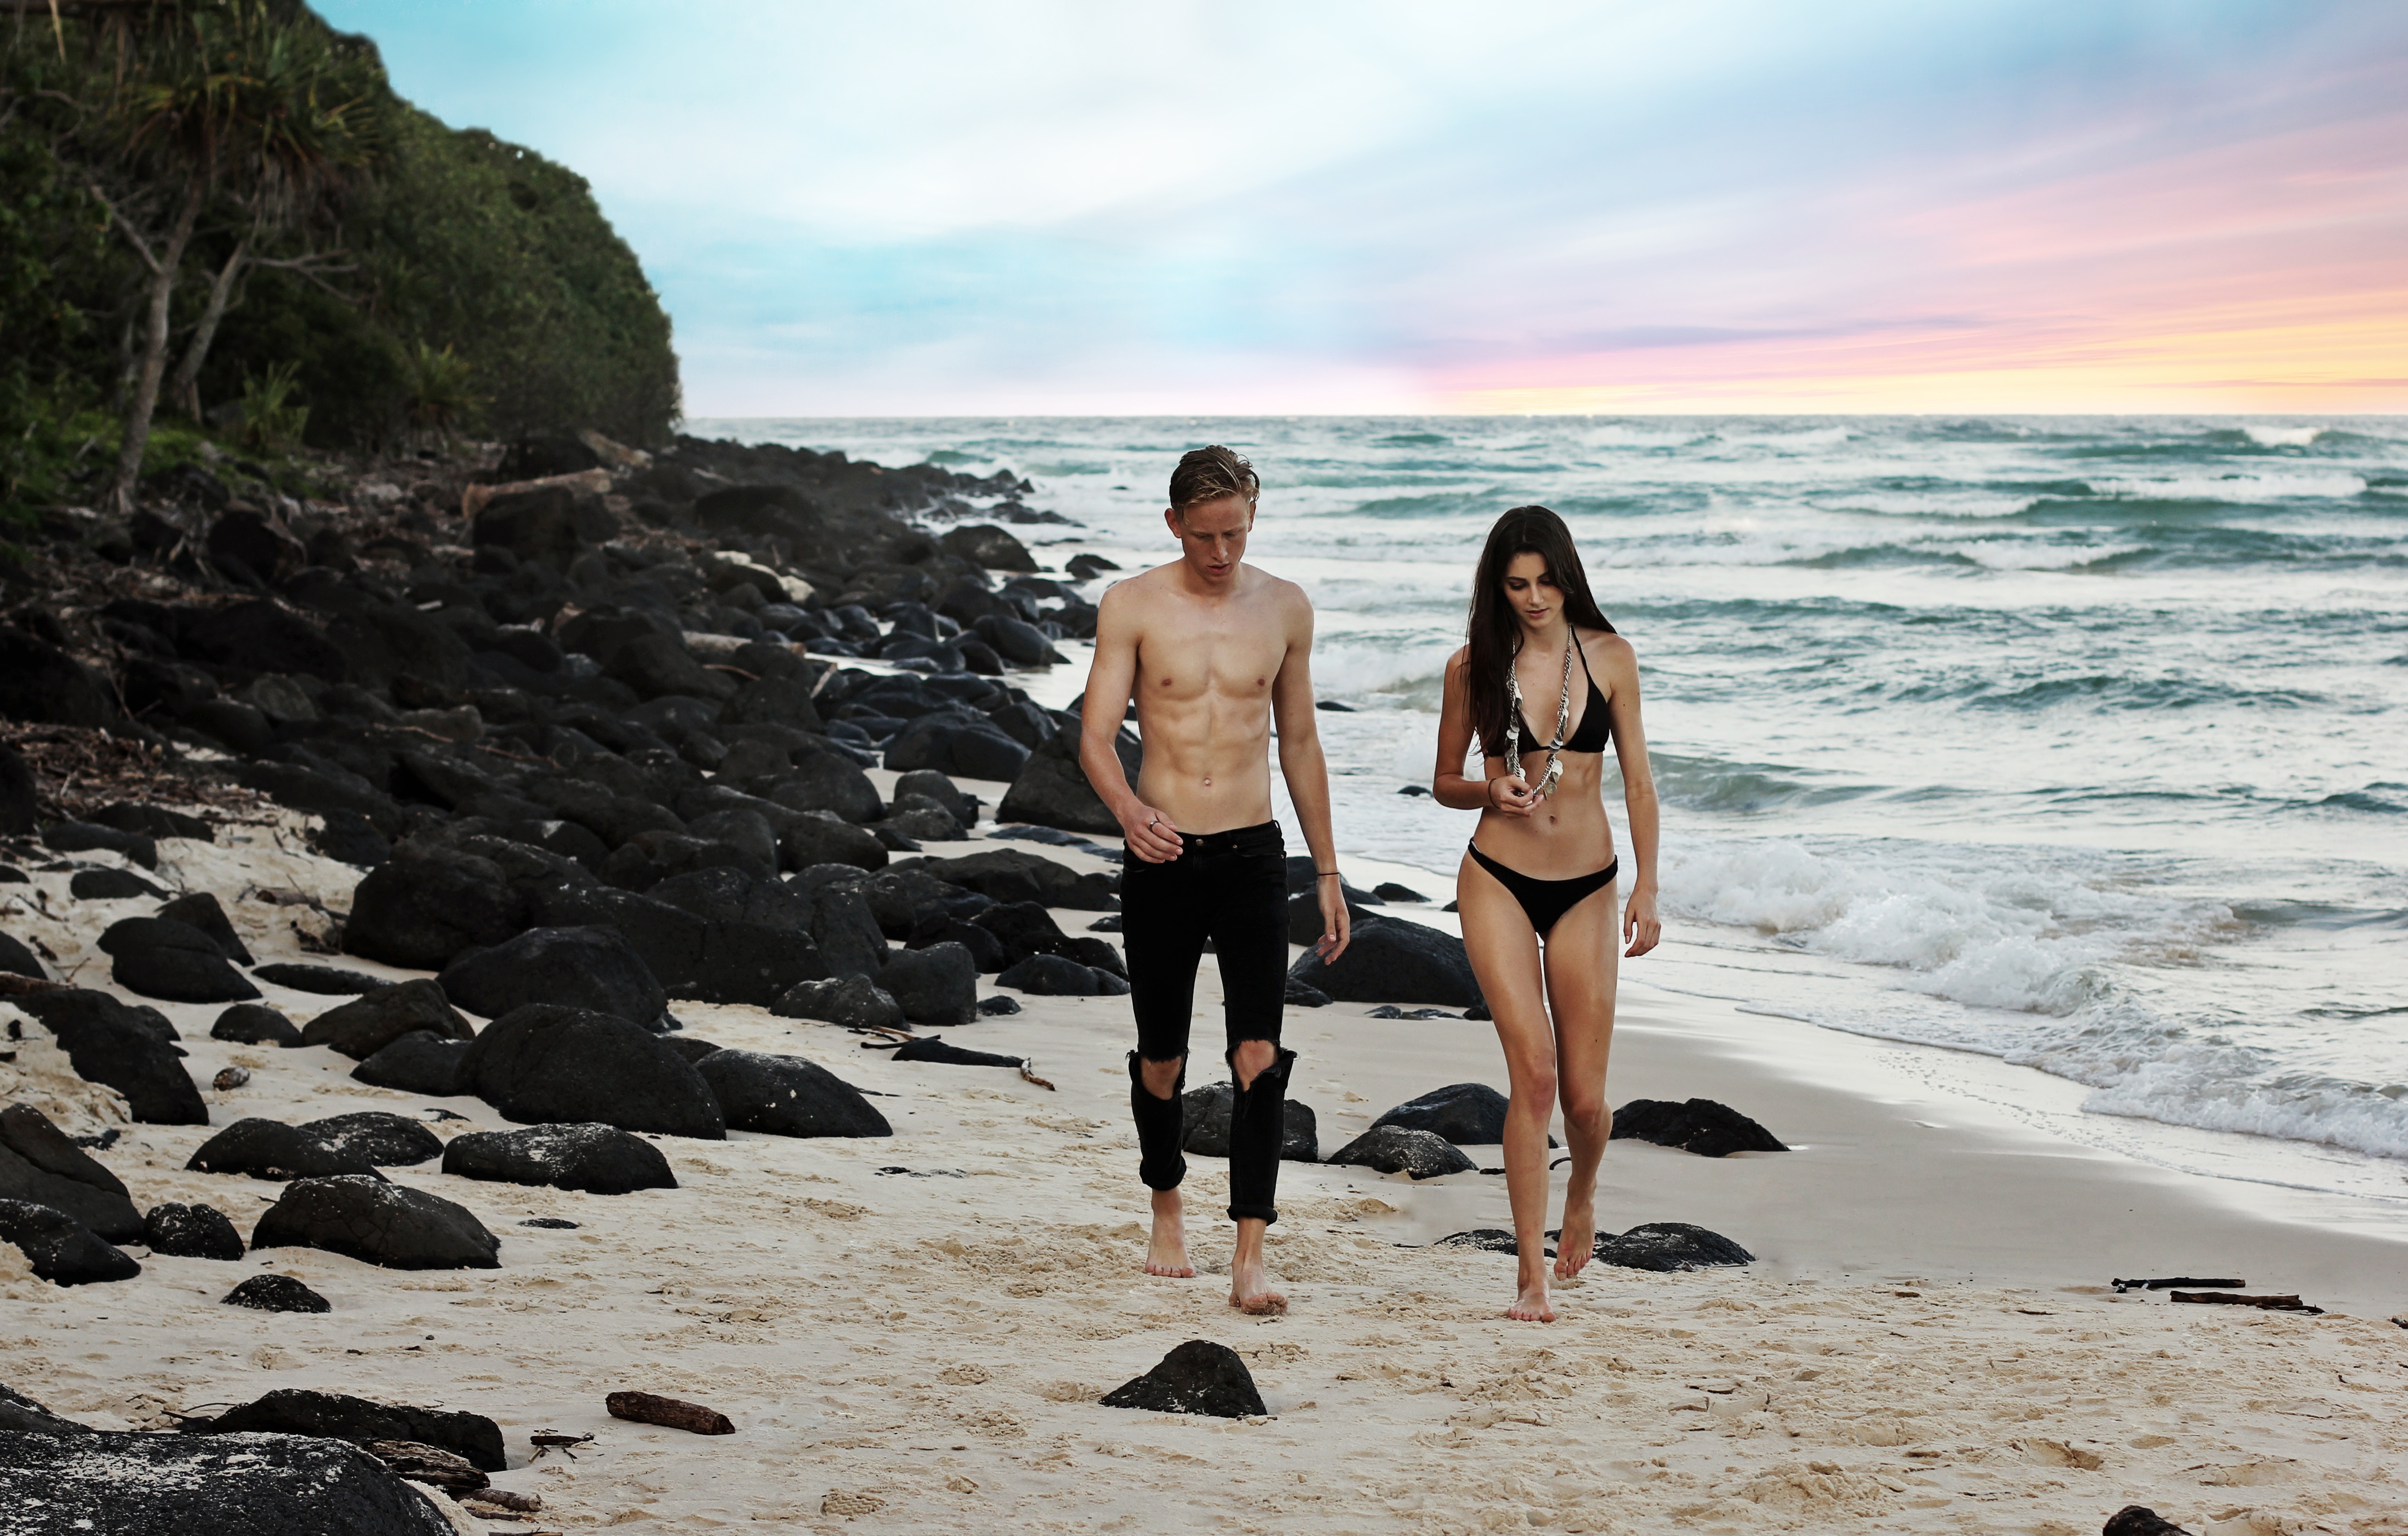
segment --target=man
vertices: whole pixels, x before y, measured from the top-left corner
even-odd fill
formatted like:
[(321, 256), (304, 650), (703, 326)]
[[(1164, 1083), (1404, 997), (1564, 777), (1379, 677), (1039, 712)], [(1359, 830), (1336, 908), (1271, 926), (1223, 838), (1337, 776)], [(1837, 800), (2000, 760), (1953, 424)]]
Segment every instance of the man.
[[(1082, 716), (1081, 760), (1088, 779), (1125, 829), (1122, 928), (1140, 1044), (1129, 1059), (1143, 1182), (1154, 1192), (1147, 1273), (1190, 1277), (1179, 1186), (1184, 1177), (1182, 1100), (1196, 969), (1208, 939), (1220, 964), (1233, 1096), (1230, 1129), (1230, 1217), (1238, 1224), (1230, 1303), (1250, 1313), (1280, 1313), (1286, 1305), (1263, 1269), (1264, 1232), (1272, 1220), (1291, 1052), (1280, 1049), (1287, 955), (1285, 853), (1270, 797), (1268, 742), (1276, 718), (1280, 765), (1313, 859), (1323, 931), (1315, 949), (1333, 960), (1348, 943), (1348, 921), (1334, 857), (1326, 772), (1309, 673), (1313, 614), (1301, 589), (1241, 562), (1255, 511), (1259, 482), (1246, 459), (1218, 445), (1187, 452), (1172, 476), (1166, 521), (1182, 557), (1111, 587), (1103, 597)], [(1132, 790), (1111, 743), (1133, 696), (1144, 752), (1139, 784)]]

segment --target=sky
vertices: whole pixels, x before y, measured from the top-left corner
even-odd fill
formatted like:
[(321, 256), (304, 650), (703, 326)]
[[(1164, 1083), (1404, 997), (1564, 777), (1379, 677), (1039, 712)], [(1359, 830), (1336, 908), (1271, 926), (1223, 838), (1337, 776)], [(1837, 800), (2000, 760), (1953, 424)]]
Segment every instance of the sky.
[(1524, 0), (1511, 7), (1406, 0), (1008, 0), (812, 5), (764, 0), (317, 0), (330, 22), (378, 40), (397, 90), (440, 118), (523, 142), (585, 175), (671, 312), (692, 416), (1819, 411), (2351, 413), (2408, 410), (2408, 13), (2399, 0)]

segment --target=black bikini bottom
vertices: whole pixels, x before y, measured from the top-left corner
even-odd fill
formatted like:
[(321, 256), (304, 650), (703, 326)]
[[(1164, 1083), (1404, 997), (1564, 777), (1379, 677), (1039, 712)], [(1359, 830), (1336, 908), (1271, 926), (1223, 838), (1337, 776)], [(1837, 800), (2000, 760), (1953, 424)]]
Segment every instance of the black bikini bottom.
[(1470, 856), (1506, 888), (1521, 906), (1538, 934), (1543, 939), (1566, 912), (1597, 890), (1614, 882), (1618, 873), (1618, 857), (1597, 872), (1563, 880), (1541, 880), (1522, 874), (1485, 854), (1474, 844), (1468, 846)]

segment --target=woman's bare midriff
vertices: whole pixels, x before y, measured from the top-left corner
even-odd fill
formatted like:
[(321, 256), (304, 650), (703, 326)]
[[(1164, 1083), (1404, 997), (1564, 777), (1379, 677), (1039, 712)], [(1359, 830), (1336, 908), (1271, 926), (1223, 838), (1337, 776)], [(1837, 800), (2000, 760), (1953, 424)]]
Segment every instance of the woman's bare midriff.
[[(1604, 754), (1566, 754), (1557, 787), (1526, 817), (1507, 816), (1492, 809), (1482, 813), (1473, 838), (1484, 854), (1525, 876), (1543, 880), (1569, 879), (1596, 872), (1615, 859), (1612, 831), (1601, 799)], [(1543, 771), (1544, 754), (1525, 753), (1525, 774), (1534, 782)], [(1503, 772), (1502, 759), (1487, 759), (1486, 769), (1492, 778)]]

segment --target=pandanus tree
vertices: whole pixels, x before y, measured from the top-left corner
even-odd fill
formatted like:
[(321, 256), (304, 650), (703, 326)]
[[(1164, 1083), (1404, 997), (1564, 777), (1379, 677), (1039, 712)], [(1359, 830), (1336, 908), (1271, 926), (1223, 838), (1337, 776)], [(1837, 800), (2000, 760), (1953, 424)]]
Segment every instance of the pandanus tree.
[(130, 507), (167, 368), (174, 294), (201, 221), (214, 207), (232, 209), (237, 225), (231, 257), (215, 272), (177, 383), (189, 399), (194, 392), (201, 364), (244, 267), (261, 260), (260, 243), (315, 214), (353, 176), (371, 168), (383, 149), (380, 71), (368, 45), (330, 33), (307, 12), (280, 16), (261, 0), (195, 0), (153, 22), (116, 87), (109, 122), (122, 191), (115, 198), (96, 179), (92, 191), (141, 264), (146, 284), (120, 452), (106, 497), (116, 508)]

